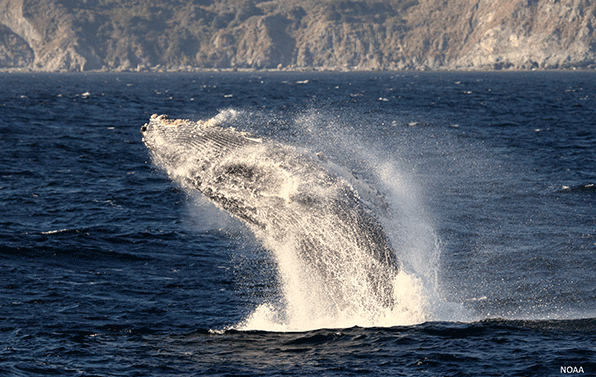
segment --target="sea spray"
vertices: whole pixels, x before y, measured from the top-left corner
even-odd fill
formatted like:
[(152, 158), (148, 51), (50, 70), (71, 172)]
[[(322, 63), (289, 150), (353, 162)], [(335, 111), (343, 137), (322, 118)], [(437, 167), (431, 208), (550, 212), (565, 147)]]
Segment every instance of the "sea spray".
[[(274, 303), (268, 302), (260, 305), (244, 321), (233, 327), (242, 331), (254, 330), (284, 332), (293, 331), (307, 331), (324, 328), (381, 327), (404, 326), (418, 324), (423, 322), (427, 319), (428, 304), (418, 278), (403, 271), (398, 273), (393, 282), (396, 302), (401, 303), (390, 308), (379, 308), (371, 312), (363, 310), (329, 311), (321, 310), (327, 306), (319, 300), (320, 296), (308, 296), (304, 294), (286, 296), (287, 304), (281, 308)], [(292, 289), (300, 289), (300, 284), (289, 288)]]
[[(281, 305), (269, 302), (260, 305), (238, 328), (246, 330), (301, 331), (319, 328), (361, 327), (408, 325), (446, 318), (462, 320), (468, 317), (461, 305), (446, 302), (440, 295), (437, 277), (439, 266), (440, 242), (418, 194), (420, 190), (413, 179), (400, 166), (399, 152), (380, 149), (370, 141), (364, 142), (354, 129), (341, 122), (341, 118), (324, 111), (311, 111), (296, 117), (294, 126), (298, 129), (299, 139), (295, 142), (308, 151), (326, 156), (326, 165), (358, 188), (364, 199), (372, 201), (402, 265), (402, 269), (393, 279), (394, 306), (386, 308), (363, 305), (361, 301), (365, 296), (355, 296), (348, 309), (337, 311), (330, 310), (329, 303), (310, 286), (304, 284), (309, 279), (300, 278), (297, 271), (301, 269), (300, 260), (279, 260), (285, 256), (293, 253), (283, 252), (281, 246), (272, 248), (281, 272), (285, 269), (293, 273), (281, 273), (282, 278), (280, 282), (284, 293)], [(346, 263), (344, 274), (353, 275)]]
[[(222, 207), (244, 220), (271, 255), (276, 267), (280, 293), (277, 299), (266, 299), (236, 328), (284, 331), (300, 331), (324, 327), (381, 326), (407, 325), (440, 318), (433, 310), (441, 300), (437, 293), (438, 241), (418, 197), (413, 180), (402, 171), (394, 154), (375, 149), (333, 118), (318, 113), (314, 116), (301, 115), (294, 121), (295, 147), (269, 143), (228, 127), (240, 121), (250, 126), (253, 117), (247, 112), (224, 111), (208, 122), (199, 123), (156, 117), (144, 130), (146, 143), (156, 156), (155, 160), (177, 181), (190, 191), (195, 187)], [(393, 267), (394, 252), (388, 249), (389, 238), (394, 245), (401, 268)], [(224, 150), (223, 154), (213, 150), (213, 145)], [(227, 130), (215, 124), (227, 124)], [(268, 182), (256, 187), (255, 182)]]

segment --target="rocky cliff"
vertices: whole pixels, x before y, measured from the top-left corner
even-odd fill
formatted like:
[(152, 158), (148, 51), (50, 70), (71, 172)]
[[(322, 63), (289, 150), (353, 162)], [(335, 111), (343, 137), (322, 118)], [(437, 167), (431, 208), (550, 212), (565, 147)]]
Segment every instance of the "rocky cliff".
[(596, 0), (293, 0), (255, 1), (249, 0), (0, 0), (0, 69), (46, 71), (128, 70), (269, 69), (390, 70), (419, 69), (519, 69), (596, 68)]

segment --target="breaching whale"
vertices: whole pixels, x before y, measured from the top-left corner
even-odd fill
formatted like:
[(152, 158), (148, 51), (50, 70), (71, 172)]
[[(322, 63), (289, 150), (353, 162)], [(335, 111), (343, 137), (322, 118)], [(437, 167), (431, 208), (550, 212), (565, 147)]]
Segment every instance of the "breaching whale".
[(322, 159), (291, 146), (263, 138), (228, 127), (220, 126), (215, 119), (194, 122), (182, 119), (170, 119), (165, 115), (153, 115), (141, 129), (143, 141), (149, 150), (155, 164), (166, 171), (170, 178), (189, 190), (197, 190), (219, 207), (245, 222), (258, 238), (263, 239), (266, 247), (270, 248), (274, 245), (288, 245), (305, 267), (307, 275), (318, 283), (335, 309), (342, 310), (354, 296), (364, 297), (369, 306), (385, 308), (394, 306), (393, 280), (399, 270), (399, 264), (381, 224), (367, 202), (363, 199), (350, 181), (336, 172)]

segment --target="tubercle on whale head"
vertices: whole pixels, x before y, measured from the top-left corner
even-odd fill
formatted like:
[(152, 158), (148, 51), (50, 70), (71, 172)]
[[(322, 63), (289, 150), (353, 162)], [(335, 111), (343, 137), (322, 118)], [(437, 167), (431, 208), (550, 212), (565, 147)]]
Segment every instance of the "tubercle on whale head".
[(151, 121), (157, 121), (161, 124), (159, 125), (178, 127), (178, 126), (190, 123), (190, 119), (178, 119), (170, 120), (168, 116), (164, 114), (158, 116), (157, 114), (153, 114), (151, 117)]

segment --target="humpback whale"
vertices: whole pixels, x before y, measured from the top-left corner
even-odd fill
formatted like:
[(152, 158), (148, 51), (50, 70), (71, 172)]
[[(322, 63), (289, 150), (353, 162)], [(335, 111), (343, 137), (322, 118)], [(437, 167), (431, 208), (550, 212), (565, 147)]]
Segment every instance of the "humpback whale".
[(297, 258), (316, 282), (321, 286), (328, 299), (337, 310), (342, 310), (354, 296), (364, 297), (369, 306), (385, 308), (394, 306), (393, 280), (400, 268), (389, 240), (369, 203), (362, 198), (350, 180), (340, 175), (322, 159), (291, 146), (221, 125), (214, 119), (196, 122), (183, 119), (170, 119), (165, 115), (153, 115), (141, 129), (143, 139), (156, 165), (166, 171), (170, 178), (189, 190), (197, 190), (219, 207), (245, 222), (258, 238), (265, 240), (265, 248), (275, 245), (290, 245)]

